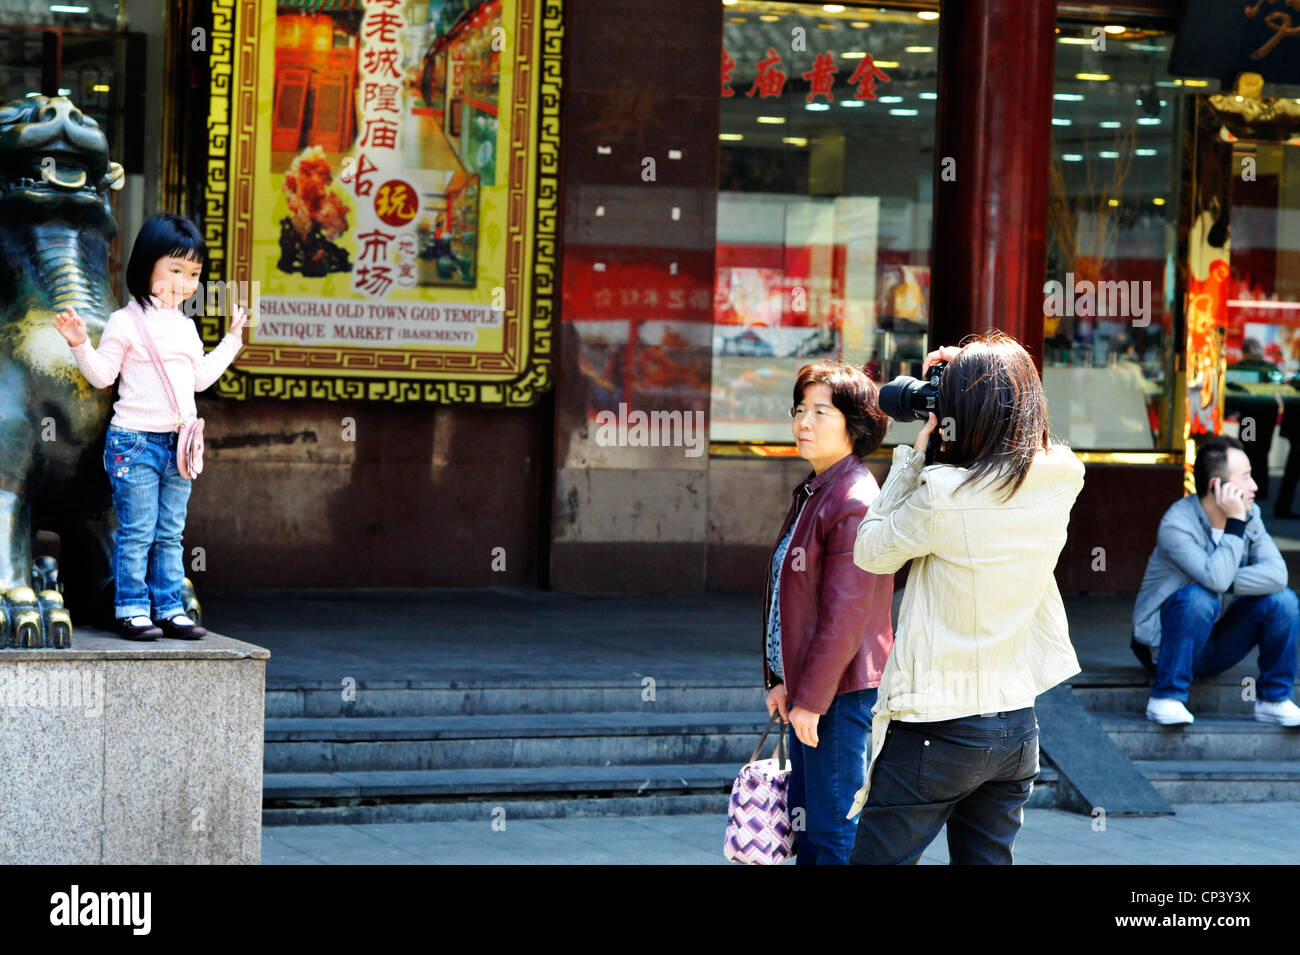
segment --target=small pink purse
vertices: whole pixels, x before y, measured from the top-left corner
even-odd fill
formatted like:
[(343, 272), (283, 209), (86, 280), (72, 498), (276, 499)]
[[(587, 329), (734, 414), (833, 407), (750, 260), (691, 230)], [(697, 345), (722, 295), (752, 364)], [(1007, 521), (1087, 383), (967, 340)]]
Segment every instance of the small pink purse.
[(774, 724), (781, 720), (778, 712), (772, 716), (750, 759), (740, 771), (733, 785), (729, 803), (727, 825), (724, 841), (724, 855), (730, 861), (744, 864), (777, 865), (788, 861), (795, 853), (795, 834), (791, 821), (788, 799), (790, 769), (786, 753), (785, 724), (781, 722), (776, 751), (771, 759), (759, 760), (759, 754)]
[(168, 396), (178, 417), (179, 431), (177, 449), (177, 466), (181, 477), (192, 480), (197, 477), (203, 469), (203, 438), (204, 420), (197, 416), (187, 420), (182, 415), (173, 384), (166, 370), (156, 346), (146, 328), (137, 303), (133, 301), (131, 310), (134, 322), (159, 373), (167, 386)]

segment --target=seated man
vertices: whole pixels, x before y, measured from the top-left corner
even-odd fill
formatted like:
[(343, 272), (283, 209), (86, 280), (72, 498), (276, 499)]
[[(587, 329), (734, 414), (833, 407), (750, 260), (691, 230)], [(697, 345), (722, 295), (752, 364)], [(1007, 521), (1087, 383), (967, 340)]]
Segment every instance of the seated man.
[(1134, 609), (1132, 649), (1155, 680), (1146, 711), (1147, 718), (1161, 724), (1192, 723), (1194, 718), (1185, 705), (1192, 680), (1214, 676), (1233, 666), (1258, 645), (1260, 674), (1253, 713), (1256, 720), (1286, 726), (1300, 726), (1300, 708), (1290, 699), (1297, 674), (1297, 634), (1300, 629), (1300, 605), (1289, 587), (1286, 564), (1263, 526), (1248, 458), (1237, 439), (1213, 436), (1199, 444), (1194, 465), (1195, 496), (1188, 495), (1169, 507), (1160, 524), (1157, 545), (1150, 558)]

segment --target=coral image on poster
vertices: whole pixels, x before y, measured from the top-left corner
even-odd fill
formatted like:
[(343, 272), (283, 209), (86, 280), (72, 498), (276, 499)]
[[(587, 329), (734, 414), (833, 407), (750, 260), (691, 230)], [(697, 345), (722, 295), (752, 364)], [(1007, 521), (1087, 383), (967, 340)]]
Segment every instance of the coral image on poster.
[(328, 162), (321, 147), (309, 147), (294, 159), (282, 182), (282, 189), (291, 214), (280, 220), (280, 258), (276, 266), (283, 272), (298, 272), (306, 276), (323, 276), (331, 272), (350, 271), (351, 265), (347, 251), (332, 242), (348, 229), (348, 204), (340, 193), (330, 189), (332, 178)]

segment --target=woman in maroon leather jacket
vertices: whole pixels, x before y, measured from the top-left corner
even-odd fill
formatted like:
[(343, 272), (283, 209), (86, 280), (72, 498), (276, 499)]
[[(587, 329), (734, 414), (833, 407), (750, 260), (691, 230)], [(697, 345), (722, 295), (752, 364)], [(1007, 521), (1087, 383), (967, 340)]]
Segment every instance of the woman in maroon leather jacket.
[(796, 490), (769, 564), (764, 619), (765, 679), (768, 713), (779, 712), (792, 728), (789, 804), (798, 839), (797, 864), (847, 864), (857, 825), (845, 817), (864, 780), (873, 707), (883, 668), (894, 641), (890, 615), (894, 577), (859, 570), (852, 559), (857, 529), (880, 487), (862, 460), (880, 445), (890, 420), (879, 408), (876, 385), (860, 370), (842, 362), (817, 361), (801, 368), (794, 387), (793, 430), (800, 454), (814, 470)]

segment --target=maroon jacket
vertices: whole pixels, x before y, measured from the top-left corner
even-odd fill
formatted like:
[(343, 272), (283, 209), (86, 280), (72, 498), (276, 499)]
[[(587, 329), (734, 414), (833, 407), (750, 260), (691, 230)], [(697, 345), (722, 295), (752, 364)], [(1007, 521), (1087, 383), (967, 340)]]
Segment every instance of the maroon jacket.
[(880, 489), (868, 467), (852, 453), (823, 472), (798, 487), (767, 564), (762, 643), (766, 689), (780, 683), (766, 662), (766, 637), (771, 595), (771, 558), (790, 524), (801, 496), (808, 495), (782, 564), (780, 579), (781, 656), (789, 705), (825, 715), (835, 694), (877, 687), (893, 642), (891, 615), (894, 575), (868, 573), (855, 566), (853, 554), (858, 527)]

